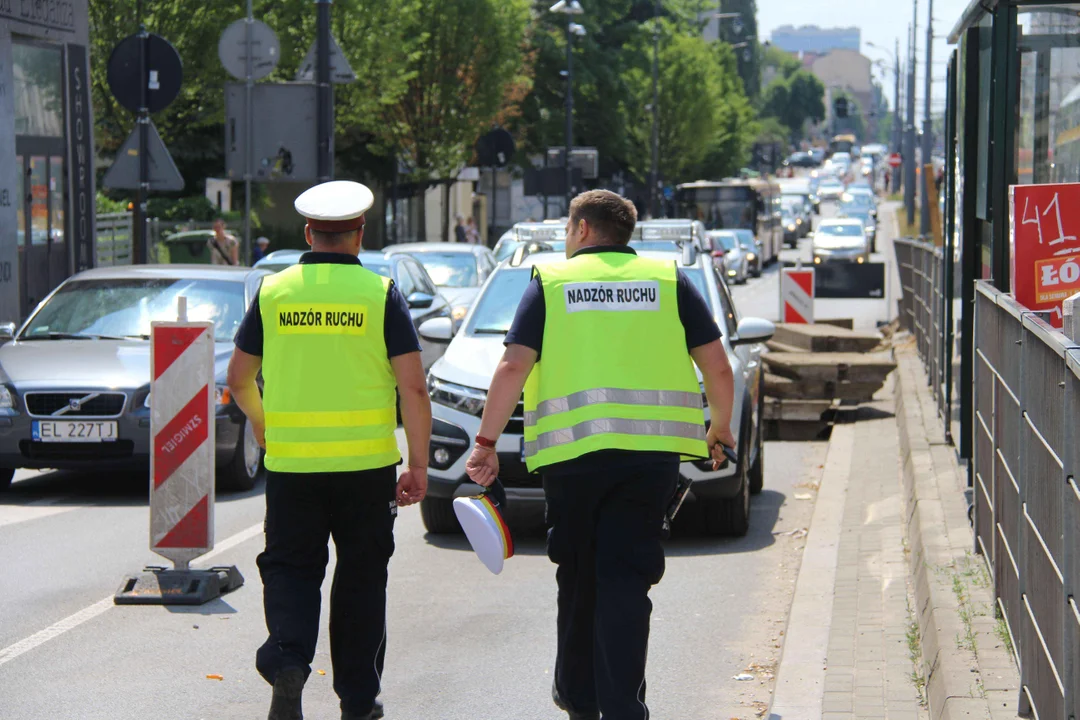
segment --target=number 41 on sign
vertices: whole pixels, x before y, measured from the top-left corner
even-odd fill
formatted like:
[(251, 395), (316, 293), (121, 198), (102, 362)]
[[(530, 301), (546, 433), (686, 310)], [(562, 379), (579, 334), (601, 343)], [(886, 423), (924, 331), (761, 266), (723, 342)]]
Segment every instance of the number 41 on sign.
[(1032, 310), (1050, 312), (1050, 323), (1059, 329), (1062, 325), (1061, 302), (1080, 291), (1080, 187), (1080, 183), (1017, 185), (1010, 187), (1011, 288), (1017, 301)]

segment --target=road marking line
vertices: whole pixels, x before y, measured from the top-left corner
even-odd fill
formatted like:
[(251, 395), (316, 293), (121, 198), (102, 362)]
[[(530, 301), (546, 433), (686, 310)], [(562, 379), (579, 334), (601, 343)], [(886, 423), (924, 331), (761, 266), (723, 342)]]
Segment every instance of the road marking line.
[[(115, 607), (112, 594), (36, 633), (0, 650), (0, 666), (44, 644)], [(212, 550), (197, 560), (203, 561), (208, 560), (230, 550), (261, 533), (264, 524), (260, 522), (236, 533), (220, 543)]]
[(65, 513), (86, 507), (77, 505), (69, 506), (58, 506), (53, 504), (33, 503), (28, 503), (24, 505), (0, 505), (0, 527), (27, 522)]

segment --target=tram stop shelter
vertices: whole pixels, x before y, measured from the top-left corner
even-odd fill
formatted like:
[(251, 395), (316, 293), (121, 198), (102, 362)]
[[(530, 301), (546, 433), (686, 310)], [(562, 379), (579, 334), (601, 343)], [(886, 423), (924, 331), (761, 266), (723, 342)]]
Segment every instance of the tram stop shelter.
[[(1055, 328), (1049, 313), (1033, 312), (1010, 295), (1011, 272), (1016, 261), (1010, 215), (1010, 186), (1080, 182), (1080, 3), (1025, 0), (972, 0), (950, 33), (945, 126), (944, 245), (940, 248), (915, 240), (897, 241), (896, 248), (904, 295), (900, 308), (903, 322), (914, 333), (949, 441), (968, 468), (974, 551), (984, 559), (1022, 678), (1018, 709), (1023, 716), (1069, 720), (1080, 717), (1080, 381), (1080, 337), (1071, 338)], [(1065, 208), (1061, 236), (1080, 254), (1080, 208)]]
[(93, 126), (89, 73), (88, 0), (0, 0), (0, 323), (19, 321), (58, 284), (75, 272), (92, 267), (94, 260), (94, 218), (95, 196)]

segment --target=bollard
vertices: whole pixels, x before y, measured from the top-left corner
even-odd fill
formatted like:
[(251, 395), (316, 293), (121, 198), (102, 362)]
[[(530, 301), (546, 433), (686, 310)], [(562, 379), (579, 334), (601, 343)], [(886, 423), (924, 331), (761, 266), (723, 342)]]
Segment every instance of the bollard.
[(187, 298), (178, 298), (178, 322), (153, 322), (151, 328), (151, 383), (150, 550), (175, 563), (171, 570), (158, 566), (147, 566), (141, 574), (126, 577), (114, 598), (115, 604), (202, 604), (243, 585), (243, 578), (235, 567), (190, 569), (189, 562), (213, 549), (215, 490), (215, 388), (213, 323), (187, 321)]

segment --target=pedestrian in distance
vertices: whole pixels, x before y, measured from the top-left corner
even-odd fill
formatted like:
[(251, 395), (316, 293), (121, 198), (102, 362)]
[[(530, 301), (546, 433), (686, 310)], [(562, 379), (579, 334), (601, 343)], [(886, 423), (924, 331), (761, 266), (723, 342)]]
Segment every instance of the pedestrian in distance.
[(468, 236), (467, 229), (465, 225), (465, 220), (461, 214), (456, 215), (455, 238), (457, 242), (462, 243), (468, 242)]
[(223, 218), (217, 217), (213, 224), (213, 234), (207, 241), (210, 251), (211, 265), (230, 265), (235, 266), (239, 264), (239, 242), (235, 236), (227, 232)]
[(268, 254), (267, 251), (270, 244), (270, 240), (264, 236), (261, 236), (255, 240), (255, 244), (252, 250), (252, 262), (253, 264), (264, 258)]
[[(707, 303), (675, 263), (641, 258), (627, 245), (637, 220), (633, 203), (611, 192), (596, 189), (577, 196), (571, 204), (566, 230), (566, 261), (537, 266), (505, 340), (506, 350), (494, 374), (475, 445), (465, 467), (472, 481), (488, 487), (500, 473), (495, 446), (524, 390), (526, 467), (542, 474), (549, 529), (547, 551), (555, 565), (558, 590), (557, 651), (552, 692), (554, 703), (574, 720), (641, 720), (648, 717), (645, 676), (651, 606), (647, 593), (664, 575), (663, 519), (677, 486), (680, 460), (712, 458), (717, 469), (723, 460), (723, 446), (736, 446), (730, 429), (734, 388), (731, 367)], [(701, 369), (713, 422), (706, 432), (701, 394), (693, 363)]]
[[(228, 373), (229, 388), (265, 451), (266, 491), (265, 549), (257, 561), (264, 587), (264, 608), (269, 637), (256, 654), (256, 669), (274, 687), (268, 720), (301, 720), (301, 693), (310, 671), (319, 631), (320, 591), (328, 559), (328, 539), (333, 538), (338, 556), (330, 598), (330, 646), (334, 685), (341, 702), (342, 720), (373, 720), (384, 716), (379, 695), (385, 655), (387, 566), (394, 549), (393, 525), (399, 508), (419, 502), (426, 494), (431, 412), (419, 344), (406, 301), (391, 280), (364, 268), (359, 261), (365, 213), (373, 204), (372, 191), (357, 182), (337, 181), (314, 186), (296, 199), (295, 208), (307, 221), (305, 236), (311, 248), (296, 265), (265, 279), (238, 331)], [(398, 479), (395, 467), (402, 461), (395, 437), (397, 391), (408, 445), (409, 464)], [(255, 381), (261, 369), (263, 381), (262, 396)]]
[(478, 244), (480, 241), (480, 235), (479, 230), (473, 217), (470, 216), (467, 220), (466, 225), (466, 234), (467, 242), (473, 244)]

